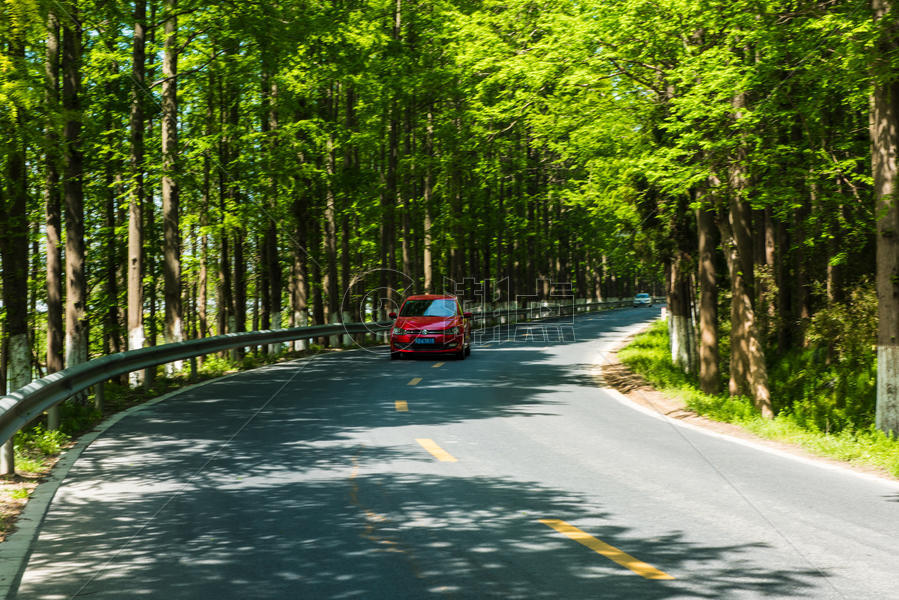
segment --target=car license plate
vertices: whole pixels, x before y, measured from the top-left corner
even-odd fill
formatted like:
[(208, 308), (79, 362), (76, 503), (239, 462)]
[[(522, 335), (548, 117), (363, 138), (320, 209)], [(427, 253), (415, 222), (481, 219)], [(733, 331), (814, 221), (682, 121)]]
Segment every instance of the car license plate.
[(435, 343), (435, 339), (433, 338), (416, 338), (415, 341), (416, 344), (433, 344)]

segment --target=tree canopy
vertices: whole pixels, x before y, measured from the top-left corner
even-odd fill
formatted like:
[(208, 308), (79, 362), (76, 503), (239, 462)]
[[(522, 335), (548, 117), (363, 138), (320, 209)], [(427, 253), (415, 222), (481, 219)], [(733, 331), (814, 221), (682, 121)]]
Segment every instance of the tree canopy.
[[(0, 5), (0, 138), (5, 360), (10, 369), (27, 362), (28, 377), (56, 369), (62, 349), (49, 343), (62, 326), (74, 360), (167, 340), (260, 328), (365, 318), (372, 307), (360, 303), (371, 289), (433, 291), (449, 281), (507, 279), (509, 296), (550, 294), (551, 281), (571, 283), (577, 297), (619, 297), (645, 290), (668, 294), (675, 358), (713, 389), (728, 377), (731, 392), (751, 394), (762, 411), (787, 409), (767, 392), (767, 372), (777, 357), (811, 347), (821, 330), (815, 319), (874, 286), (878, 218), (871, 158), (870, 99), (894, 81), (898, 56), (890, 1), (603, 0), (357, 0), (202, 3), (194, 0), (62, 0), (11, 0)], [(873, 382), (855, 390), (864, 398), (845, 419), (857, 424), (873, 418)], [(67, 298), (67, 326), (54, 323), (54, 296)], [(876, 332), (869, 330), (850, 360), (864, 360)], [(65, 284), (54, 271), (57, 254), (69, 270)], [(718, 330), (730, 331), (729, 344), (718, 351)], [(826, 361), (843, 359), (831, 346)]]

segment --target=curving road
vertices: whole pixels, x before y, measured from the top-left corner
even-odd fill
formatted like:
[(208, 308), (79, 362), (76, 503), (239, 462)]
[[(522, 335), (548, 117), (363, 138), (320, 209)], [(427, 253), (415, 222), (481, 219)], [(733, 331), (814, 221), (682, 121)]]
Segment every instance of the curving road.
[(899, 598), (899, 486), (792, 458), (651, 417), (596, 384), (594, 367), (608, 350), (659, 314), (654, 308), (621, 310), (583, 316), (559, 327), (524, 326), (507, 338), (480, 340), (469, 359), (388, 361), (385, 350), (336, 353), (255, 370), (191, 389), (122, 420), (94, 442), (74, 465), (56, 495), (21, 582), (17, 598), (305, 599), (492, 598), (711, 598)]

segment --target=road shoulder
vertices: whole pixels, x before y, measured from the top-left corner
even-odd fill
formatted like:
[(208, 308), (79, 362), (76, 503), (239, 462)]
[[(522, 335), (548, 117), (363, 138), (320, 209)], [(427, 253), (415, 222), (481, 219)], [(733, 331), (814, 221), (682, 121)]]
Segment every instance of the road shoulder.
[(735, 424), (717, 421), (698, 414), (688, 408), (682, 400), (657, 390), (618, 359), (618, 352), (632, 341), (632, 336), (606, 355), (604, 363), (595, 365), (594, 377), (601, 386), (613, 389), (620, 393), (623, 399), (645, 410), (665, 418), (748, 443), (776, 452), (786, 454), (833, 468), (848, 470), (869, 477), (873, 477), (899, 484), (899, 480), (884, 470), (855, 464), (815, 454), (797, 445), (760, 437)]

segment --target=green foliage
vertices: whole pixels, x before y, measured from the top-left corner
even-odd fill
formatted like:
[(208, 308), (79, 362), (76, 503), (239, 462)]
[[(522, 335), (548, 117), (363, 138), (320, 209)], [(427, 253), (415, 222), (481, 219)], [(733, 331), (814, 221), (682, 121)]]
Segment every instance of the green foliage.
[(93, 405), (74, 401), (68, 401), (59, 405), (61, 422), (60, 429), (68, 435), (75, 436), (89, 429), (102, 419), (102, 415)]
[[(712, 208), (721, 220), (731, 198), (744, 199), (779, 226), (777, 254), (782, 279), (819, 282), (832, 266), (850, 292), (860, 276), (872, 273), (874, 220), (866, 117), (871, 86), (870, 57), (875, 33), (867, 0), (820, 3), (672, 0), (548, 0), (395, 2), (358, 0), (347, 2), (188, 3), (178, 10), (178, 120), (181, 259), (186, 333), (199, 335), (199, 273), (205, 265), (209, 332), (221, 334), (216, 312), (225, 309), (224, 274), (256, 305), (236, 331), (265, 320), (265, 235), (275, 226), (276, 268), (296, 279), (294, 264), (304, 267), (309, 290), (305, 317), (315, 322), (312, 306), (339, 301), (322, 285), (330, 266), (339, 281), (379, 269), (410, 272), (415, 289), (422, 286), (426, 223), (436, 282), (444, 276), (506, 277), (527, 290), (538, 276), (585, 285), (599, 278), (607, 296), (623, 295), (636, 281), (661, 281), (666, 263), (695, 249), (693, 209)], [(129, 4), (87, 2), (79, 7), (83, 24), (82, 105), (91, 357), (112, 351), (124, 338), (125, 285), (109, 290), (106, 284), (124, 276), (127, 207), (137, 174), (131, 167), (130, 95), (136, 93), (145, 110), (144, 205), (144, 326), (151, 343), (160, 343), (165, 320), (159, 190), (161, 174), (161, 56), (165, 16), (150, 2), (146, 86), (134, 91), (131, 70), (134, 25)], [(870, 424), (874, 389), (872, 336), (875, 296), (864, 283), (847, 303), (819, 309), (810, 322), (807, 348), (781, 348), (770, 364), (775, 405), (781, 416), (823, 431), (862, 431)], [(34, 0), (7, 0), (0, 9), (0, 198), (13, 188), (6, 169), (19, 151), (27, 158), (28, 213), (33, 223), (33, 273), (28, 291), (36, 348), (44, 344), (43, 191), (49, 148), (60, 145), (44, 132), (71, 117), (43, 99), (47, 11), (59, 6)], [(660, 385), (687, 389), (695, 383), (674, 368), (654, 337), (628, 359)], [(690, 394), (690, 406), (723, 419), (750, 419), (753, 413), (746, 400)], [(212, 377), (279, 358), (249, 353), (239, 361), (208, 356), (199, 373)], [(108, 404), (125, 404), (184, 382), (158, 377), (151, 391), (109, 389)], [(89, 428), (100, 416), (88, 406), (69, 403), (64, 418), (69, 433)], [(726, 294), (722, 294), (720, 348), (725, 378), (730, 350)], [(774, 269), (760, 277), (774, 302)], [(364, 278), (358, 287), (400, 286)], [(801, 318), (783, 315), (770, 333)], [(286, 308), (289, 292), (283, 284), (279, 299)], [(236, 283), (236, 265), (245, 271), (246, 280)], [(812, 306), (818, 309), (823, 294), (815, 291)], [(234, 265), (239, 243), (244, 264)]]
[(59, 453), (63, 447), (67, 445), (71, 439), (69, 435), (60, 430), (48, 430), (38, 425), (29, 430), (19, 432), (16, 436), (14, 446), (16, 451), (22, 454), (38, 454), (46, 456), (53, 456)]
[(740, 422), (754, 417), (757, 412), (748, 398), (742, 397), (731, 397), (727, 395), (710, 395), (700, 392), (696, 378), (687, 374), (673, 363), (670, 356), (668, 330), (666, 322), (658, 321), (647, 331), (639, 335), (625, 348), (617, 353), (621, 362), (640, 375), (655, 387), (660, 390), (674, 394), (685, 402), (688, 408), (698, 413), (726, 422)]
[(210, 377), (218, 377), (223, 375), (235, 368), (231, 361), (219, 355), (207, 355), (198, 370), (203, 376)]
[(776, 359), (770, 370), (772, 398), (778, 411), (790, 415), (803, 426), (826, 432), (865, 430), (873, 425), (876, 399), (876, 362), (875, 339), (877, 312), (876, 292), (872, 284), (863, 282), (852, 291), (848, 300), (821, 309), (813, 316), (807, 335), (809, 346), (804, 349), (793, 350)]
[[(696, 381), (682, 372), (669, 359), (667, 324), (659, 321), (618, 353), (621, 361), (660, 390), (683, 400), (690, 410), (716, 420), (737, 424), (762, 437), (799, 445), (819, 455), (882, 469), (899, 478), (899, 441), (875, 429), (865, 406), (872, 406), (873, 398), (845, 398), (839, 407), (833, 401), (833, 393), (815, 395), (812, 383), (818, 378), (831, 376), (852, 378), (850, 372), (829, 370), (809, 360), (780, 365), (770, 373), (773, 396), (780, 411), (774, 420), (764, 419), (757, 412), (748, 398), (705, 394), (699, 391)], [(858, 293), (859, 307), (834, 307), (834, 314), (849, 310), (867, 314), (864, 304), (871, 290), (863, 290)], [(860, 391), (866, 394), (868, 378), (859, 374), (864, 381), (861, 385), (847, 384), (846, 389), (853, 393)], [(798, 396), (788, 406), (780, 396), (781, 389)], [(846, 334), (850, 326), (844, 326)]]
[(12, 499), (25, 499), (29, 497), (31, 492), (26, 488), (18, 488), (9, 493)]
[[(16, 468), (21, 472), (36, 473), (41, 472), (45, 467), (48, 459), (59, 454), (69, 443), (71, 439), (69, 435), (61, 430), (46, 430), (42, 425), (36, 425), (30, 429), (18, 432), (14, 438), (14, 447)], [(23, 497), (28, 497), (26, 491)]]

